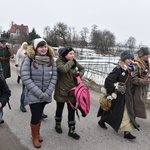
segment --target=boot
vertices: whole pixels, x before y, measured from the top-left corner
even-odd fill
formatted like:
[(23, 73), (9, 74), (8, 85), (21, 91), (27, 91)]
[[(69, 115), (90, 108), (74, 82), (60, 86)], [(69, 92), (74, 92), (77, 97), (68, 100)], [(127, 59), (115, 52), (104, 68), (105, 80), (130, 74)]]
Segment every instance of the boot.
[(101, 120), (97, 123), (99, 124), (101, 128), (107, 129), (107, 127), (103, 121)]
[(17, 82), (19, 85), (21, 77), (18, 75)]
[(68, 136), (72, 137), (72, 138), (77, 140), (81, 137), (75, 132), (75, 122), (74, 125), (72, 124), (73, 125), (69, 124), (69, 129)]
[(125, 131), (124, 134), (124, 138), (129, 139), (135, 139), (136, 137), (132, 135), (129, 131)]
[(61, 134), (62, 132), (61, 123), (61, 119), (59, 118), (60, 119), (56, 118), (55, 119), (55, 129), (57, 133)]
[(33, 125), (31, 123), (31, 127), (32, 139), (34, 147), (39, 148), (41, 147), (41, 145), (38, 138), (39, 132), (39, 124)]
[(40, 119), (38, 126), (39, 124), (39, 130), (38, 137), (40, 143), (41, 141), (42, 143), (43, 139), (40, 134), (41, 121)]

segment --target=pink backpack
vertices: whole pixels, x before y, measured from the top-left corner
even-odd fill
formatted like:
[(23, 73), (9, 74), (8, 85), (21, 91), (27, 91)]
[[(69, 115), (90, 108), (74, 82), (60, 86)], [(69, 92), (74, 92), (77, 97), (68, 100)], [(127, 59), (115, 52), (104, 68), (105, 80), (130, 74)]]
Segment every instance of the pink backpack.
[[(76, 110), (76, 112), (79, 119), (78, 109), (79, 109), (83, 117), (87, 116), (88, 112), (89, 114), (90, 108), (90, 93), (88, 87), (83, 83), (82, 82), (80, 76), (78, 76), (76, 77), (77, 83), (77, 85), (71, 89), (69, 90), (68, 95), (68, 101), (71, 107)], [(76, 99), (76, 106), (73, 105), (69, 99), (69, 93), (72, 92), (73, 92)]]

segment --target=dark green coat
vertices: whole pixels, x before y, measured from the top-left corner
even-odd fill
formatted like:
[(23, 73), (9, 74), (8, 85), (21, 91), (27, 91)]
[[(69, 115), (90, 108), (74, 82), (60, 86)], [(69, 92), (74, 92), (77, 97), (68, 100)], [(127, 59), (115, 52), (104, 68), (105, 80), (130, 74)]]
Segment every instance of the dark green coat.
[(3, 58), (7, 60), (2, 60), (0, 59), (3, 71), (3, 72), (5, 79), (11, 77), (10, 64), (10, 60), (11, 54), (8, 47), (4, 48), (3, 49), (0, 45), (0, 58)]
[[(59, 58), (58, 58), (56, 62), (57, 66), (58, 75), (57, 82), (55, 88), (54, 99), (59, 102), (67, 102), (67, 94), (70, 89), (75, 86), (75, 83), (74, 78), (77, 74), (76, 68), (72, 69), (70, 68), (74, 65), (74, 61), (70, 60), (69, 61), (65, 63), (64, 61)], [(77, 61), (76, 66), (78, 69), (80, 77), (82, 77), (84, 74), (84, 67), (82, 67)]]

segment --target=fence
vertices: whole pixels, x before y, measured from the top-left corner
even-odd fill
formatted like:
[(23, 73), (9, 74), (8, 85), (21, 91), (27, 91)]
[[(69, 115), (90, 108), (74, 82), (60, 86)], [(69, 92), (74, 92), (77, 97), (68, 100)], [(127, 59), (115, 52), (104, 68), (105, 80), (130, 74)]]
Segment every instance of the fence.
[(102, 85), (104, 84), (104, 80), (108, 74), (109, 73), (110, 73), (117, 63), (119, 58), (117, 57), (113, 57), (109, 58), (107, 57), (103, 57), (103, 58), (96, 60), (97, 59), (89, 60), (77, 60), (83, 67), (84, 65), (85, 71), (84, 77), (88, 78), (89, 79), (93, 80), (98, 84)]

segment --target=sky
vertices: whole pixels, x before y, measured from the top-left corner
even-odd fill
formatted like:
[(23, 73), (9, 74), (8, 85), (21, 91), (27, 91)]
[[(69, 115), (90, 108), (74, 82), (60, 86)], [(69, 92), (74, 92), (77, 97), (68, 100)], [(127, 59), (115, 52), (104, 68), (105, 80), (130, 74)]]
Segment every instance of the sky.
[(73, 0), (29, 0), (24, 1), (20, 0), (6, 0), (1, 2), (0, 15), (0, 27), (2, 27), (2, 30), (6, 30), (6, 31), (10, 29), (10, 25), (12, 21), (19, 25), (23, 24), (28, 26), (30, 32), (34, 28), (39, 35), (43, 38), (44, 27), (48, 26), (52, 29), (56, 23), (61, 22), (71, 27), (75, 27), (75, 29), (79, 34), (83, 27), (87, 27), (91, 31), (93, 24), (97, 25), (99, 30), (107, 30), (114, 34), (116, 38), (116, 43), (123, 43), (128, 40), (130, 36), (134, 37), (136, 40), (136, 45), (145, 45), (150, 47), (150, 0)]

